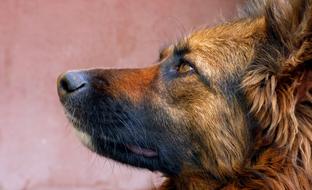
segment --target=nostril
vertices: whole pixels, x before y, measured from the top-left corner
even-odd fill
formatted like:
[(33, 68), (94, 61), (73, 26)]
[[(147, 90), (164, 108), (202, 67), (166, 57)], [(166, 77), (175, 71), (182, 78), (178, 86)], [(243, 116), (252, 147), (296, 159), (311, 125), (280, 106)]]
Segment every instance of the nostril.
[(85, 84), (84, 82), (76, 83), (78, 82), (68, 80), (64, 79), (66, 80), (61, 80), (60, 83), (62, 84), (60, 84), (63, 89), (68, 92), (72, 92), (77, 90), (83, 87)]
[(61, 90), (65, 91), (65, 93), (70, 93), (78, 90), (79, 89), (83, 88), (87, 83), (87, 82), (83, 74), (79, 72), (70, 72), (63, 74), (60, 78), (59, 82), (59, 86)]
[(62, 79), (60, 82), (60, 84), (61, 88), (65, 90), (66, 91), (70, 90), (69, 89), (67, 81)]

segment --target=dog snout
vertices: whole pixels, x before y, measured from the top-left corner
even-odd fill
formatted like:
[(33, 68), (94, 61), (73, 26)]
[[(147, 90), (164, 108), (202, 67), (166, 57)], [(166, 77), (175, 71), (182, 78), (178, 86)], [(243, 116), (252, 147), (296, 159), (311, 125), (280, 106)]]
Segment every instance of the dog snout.
[(64, 73), (59, 76), (57, 82), (59, 96), (62, 97), (73, 93), (85, 89), (88, 83), (88, 81), (85, 74), (83, 72), (79, 71), (70, 71), (65, 73)]

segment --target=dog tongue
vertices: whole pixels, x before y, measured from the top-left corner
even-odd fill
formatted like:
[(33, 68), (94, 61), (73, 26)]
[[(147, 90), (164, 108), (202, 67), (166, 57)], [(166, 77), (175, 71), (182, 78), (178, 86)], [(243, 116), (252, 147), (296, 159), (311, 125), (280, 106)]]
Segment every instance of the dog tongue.
[(153, 157), (157, 156), (157, 152), (154, 151), (150, 149), (141, 148), (141, 147), (133, 145), (126, 145), (126, 147), (134, 153), (140, 155), (142, 155), (146, 157)]

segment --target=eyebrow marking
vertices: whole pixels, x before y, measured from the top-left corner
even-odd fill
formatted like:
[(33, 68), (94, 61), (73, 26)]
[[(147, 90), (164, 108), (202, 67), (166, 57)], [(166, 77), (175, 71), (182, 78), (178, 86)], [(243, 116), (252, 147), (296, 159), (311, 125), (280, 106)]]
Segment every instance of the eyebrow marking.
[(159, 61), (163, 60), (163, 59), (168, 57), (169, 55), (178, 56), (176, 57), (181, 57), (186, 54), (190, 52), (191, 51), (186, 39), (184, 39), (180, 41), (175, 45), (171, 45), (160, 49), (159, 54)]
[(173, 51), (174, 55), (178, 56), (182, 56), (185, 55), (185, 54), (190, 52), (190, 48), (186, 40), (181, 40), (181, 41), (177, 43), (178, 44), (174, 46), (174, 50)]

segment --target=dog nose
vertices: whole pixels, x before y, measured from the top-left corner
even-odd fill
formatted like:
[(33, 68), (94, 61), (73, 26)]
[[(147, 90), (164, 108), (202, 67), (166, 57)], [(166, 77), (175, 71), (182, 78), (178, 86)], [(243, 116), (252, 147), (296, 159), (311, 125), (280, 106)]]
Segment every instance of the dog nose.
[(69, 71), (71, 72), (67, 72), (59, 76), (58, 81), (58, 90), (60, 95), (63, 95), (72, 93), (76, 91), (85, 87), (87, 83), (87, 81), (83, 73), (78, 71)]

